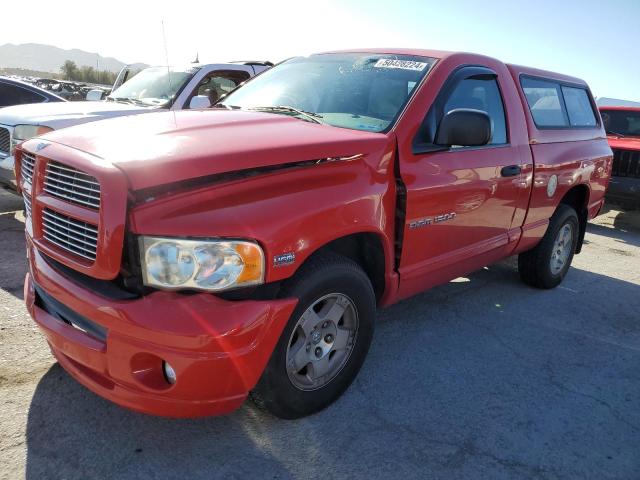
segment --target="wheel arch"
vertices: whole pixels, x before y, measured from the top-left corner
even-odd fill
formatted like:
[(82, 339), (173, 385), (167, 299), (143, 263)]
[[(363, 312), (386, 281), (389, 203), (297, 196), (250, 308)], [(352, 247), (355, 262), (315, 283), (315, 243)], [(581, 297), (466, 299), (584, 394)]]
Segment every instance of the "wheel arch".
[(572, 207), (577, 212), (579, 223), (579, 235), (575, 253), (580, 253), (583, 245), (588, 216), (588, 203), (591, 192), (589, 186), (586, 184), (578, 184), (569, 189), (562, 198), (559, 203)]
[(389, 254), (385, 249), (383, 237), (378, 233), (372, 232), (358, 232), (336, 238), (320, 246), (312, 252), (298, 268), (298, 272), (302, 266), (318, 256), (324, 253), (330, 252), (341, 255), (354, 261), (363, 269), (370, 281), (373, 287), (377, 302), (379, 303), (387, 287), (386, 274), (387, 258)]

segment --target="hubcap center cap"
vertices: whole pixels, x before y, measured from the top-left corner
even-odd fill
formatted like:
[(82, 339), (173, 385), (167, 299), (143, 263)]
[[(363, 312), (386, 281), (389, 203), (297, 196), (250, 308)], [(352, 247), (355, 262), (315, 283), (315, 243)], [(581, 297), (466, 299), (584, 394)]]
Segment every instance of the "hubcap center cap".
[(316, 330), (311, 334), (311, 338), (314, 344), (318, 344), (320, 342), (322, 335), (320, 331)]

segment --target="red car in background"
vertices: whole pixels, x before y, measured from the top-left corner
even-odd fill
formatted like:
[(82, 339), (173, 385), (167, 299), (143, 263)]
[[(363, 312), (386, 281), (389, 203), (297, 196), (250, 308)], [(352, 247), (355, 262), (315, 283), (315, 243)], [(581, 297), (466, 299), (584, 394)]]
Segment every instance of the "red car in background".
[(627, 208), (640, 208), (640, 107), (600, 107), (600, 111), (609, 142), (614, 154), (612, 173), (607, 199), (613, 203), (619, 204)]

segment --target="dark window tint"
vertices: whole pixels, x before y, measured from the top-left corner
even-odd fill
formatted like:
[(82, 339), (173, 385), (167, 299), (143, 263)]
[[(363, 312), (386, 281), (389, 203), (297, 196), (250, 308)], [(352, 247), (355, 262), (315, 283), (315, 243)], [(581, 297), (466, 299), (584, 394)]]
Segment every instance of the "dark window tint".
[(493, 137), (489, 144), (503, 144), (507, 143), (507, 138), (505, 116), (503, 103), (497, 83), (495, 79), (482, 80), (478, 79), (464, 79), (455, 88), (444, 107), (445, 113), (455, 109), (463, 108), (480, 110), (486, 112), (491, 118), (493, 129)]
[(640, 137), (640, 111), (628, 110), (601, 110), (601, 114), (604, 126), (607, 133), (622, 136), (633, 136)]
[(553, 82), (527, 78), (523, 78), (521, 83), (532, 115), (535, 122), (538, 127), (565, 127), (570, 125), (562, 104), (561, 89), (559, 84)]
[(593, 109), (586, 90), (581, 88), (562, 86), (562, 90), (569, 119), (571, 126), (584, 127), (593, 127), (597, 124)]
[(46, 98), (41, 95), (21, 87), (1, 82), (0, 83), (0, 107), (7, 106), (31, 103), (39, 103), (41, 102)]

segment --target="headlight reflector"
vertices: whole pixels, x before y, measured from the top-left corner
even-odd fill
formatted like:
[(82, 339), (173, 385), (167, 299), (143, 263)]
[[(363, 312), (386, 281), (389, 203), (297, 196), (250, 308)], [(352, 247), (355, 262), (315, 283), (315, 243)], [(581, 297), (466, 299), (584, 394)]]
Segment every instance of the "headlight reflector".
[(141, 260), (145, 285), (168, 289), (196, 289), (210, 291), (218, 291), (263, 283), (264, 279), (264, 255), (260, 246), (255, 243), (246, 241), (196, 240), (188, 240), (152, 237), (140, 237)]
[(44, 126), (36, 125), (16, 125), (14, 128), (11, 143), (10, 150), (12, 155), (16, 146), (24, 141), (25, 141), (53, 130), (52, 128)]
[(34, 137), (48, 132), (53, 130), (52, 128), (44, 126), (36, 125), (15, 125), (13, 133), (13, 138), (18, 141), (24, 141)]

